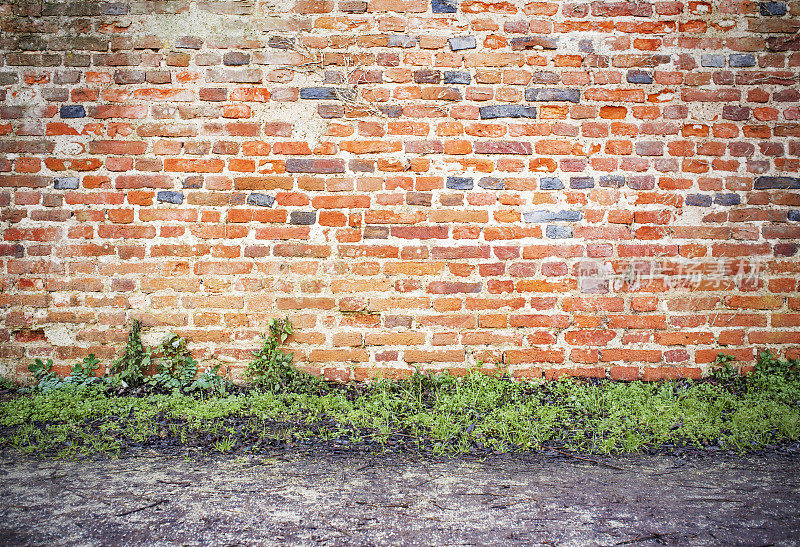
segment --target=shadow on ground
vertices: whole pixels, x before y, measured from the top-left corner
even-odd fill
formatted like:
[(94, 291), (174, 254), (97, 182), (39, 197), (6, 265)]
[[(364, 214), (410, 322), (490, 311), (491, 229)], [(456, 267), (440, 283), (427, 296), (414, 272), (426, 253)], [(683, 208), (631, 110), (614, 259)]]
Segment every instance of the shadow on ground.
[(408, 456), (325, 455), (286, 452), (270, 456), (192, 458), (146, 454), (118, 460), (66, 461), (40, 460), (6, 453), (0, 466), (0, 544), (189, 544), (327, 544), (480, 545), (529, 544), (624, 545), (703, 544), (794, 545), (800, 541), (800, 458), (785, 455), (705, 456), (688, 460), (672, 456), (643, 456), (593, 462), (559, 455), (536, 454), (493, 456), (485, 460), (412, 458)]

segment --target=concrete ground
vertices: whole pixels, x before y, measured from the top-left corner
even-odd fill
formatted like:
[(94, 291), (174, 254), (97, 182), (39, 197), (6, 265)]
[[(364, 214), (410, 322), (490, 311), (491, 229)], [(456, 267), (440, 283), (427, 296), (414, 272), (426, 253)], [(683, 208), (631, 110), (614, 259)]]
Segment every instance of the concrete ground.
[(191, 545), (288, 544), (311, 545), (552, 545), (800, 545), (800, 458), (779, 453), (739, 457), (722, 455), (694, 457), (648, 456), (584, 459), (553, 453), (439, 459), (394, 455), (281, 452), (273, 455), (194, 457), (148, 453), (126, 458), (79, 461), (40, 460), (7, 453), (0, 458), (0, 545), (47, 545), (172, 544)]

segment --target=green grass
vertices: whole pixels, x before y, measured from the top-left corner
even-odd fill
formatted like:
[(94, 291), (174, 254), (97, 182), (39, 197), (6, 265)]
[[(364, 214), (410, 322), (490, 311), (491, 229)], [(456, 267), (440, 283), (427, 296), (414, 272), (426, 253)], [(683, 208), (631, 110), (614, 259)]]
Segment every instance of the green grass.
[(60, 389), (22, 394), (0, 404), (0, 446), (43, 455), (69, 457), (102, 453), (116, 454), (139, 447), (196, 447), (223, 452), (259, 451), (291, 443), (360, 445), (376, 452), (387, 448), (422, 450), (438, 454), (489, 451), (535, 450), (549, 447), (586, 453), (625, 453), (685, 447), (713, 447), (741, 451), (797, 440), (800, 435), (800, 379), (793, 368), (762, 367), (750, 377), (698, 382), (682, 381), (651, 383), (584, 382), (563, 380), (542, 384), (518, 383), (505, 378), (473, 374), (460, 379), (448, 375), (416, 376), (407, 381), (378, 381), (368, 386), (327, 386), (318, 382), (309, 388), (292, 392), (253, 388), (229, 395), (153, 394), (142, 396), (116, 396), (97, 385), (68, 385)]

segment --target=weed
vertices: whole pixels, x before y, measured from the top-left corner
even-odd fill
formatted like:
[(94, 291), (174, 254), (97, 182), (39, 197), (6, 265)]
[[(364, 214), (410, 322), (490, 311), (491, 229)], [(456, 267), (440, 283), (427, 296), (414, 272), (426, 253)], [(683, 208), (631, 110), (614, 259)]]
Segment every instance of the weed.
[(293, 354), (284, 352), (279, 348), (293, 333), (292, 327), (288, 318), (282, 319), (270, 319), (268, 334), (263, 337), (262, 346), (259, 350), (253, 352), (254, 358), (248, 365), (246, 371), (247, 378), (261, 388), (273, 391), (307, 391), (319, 388), (322, 383), (319, 379), (296, 368), (292, 365)]
[(716, 366), (712, 372), (712, 380), (719, 382), (730, 382), (738, 375), (737, 370), (729, 363), (735, 360), (735, 357), (719, 352), (714, 362)]
[(214, 444), (214, 449), (219, 452), (230, 452), (235, 444), (235, 441), (227, 437), (217, 440)]
[(197, 372), (197, 361), (193, 359), (186, 345), (186, 340), (174, 333), (170, 333), (159, 346), (162, 356), (159, 362), (157, 374), (144, 378), (145, 383), (167, 391), (186, 390), (192, 385)]
[[(14, 447), (22, 451), (70, 457), (101, 452), (117, 453), (134, 446), (203, 446), (220, 451), (260, 450), (292, 442), (332, 442), (377, 448), (401, 447), (438, 453), (534, 450), (544, 447), (599, 453), (637, 452), (642, 450), (717, 447), (742, 451), (800, 439), (800, 373), (797, 361), (779, 360), (766, 351), (760, 355), (753, 374), (739, 377), (727, 356), (720, 354), (711, 381), (627, 382), (561, 380), (540, 384), (514, 382), (504, 370), (490, 376), (473, 369), (462, 379), (447, 373), (425, 375), (415, 372), (408, 380), (378, 380), (368, 385), (331, 385), (293, 368), (290, 356), (279, 349), (293, 331), (286, 319), (272, 321), (266, 338), (247, 369), (256, 389), (235, 389), (230, 395), (216, 365), (195, 379), (197, 365), (182, 338), (171, 334), (160, 346), (159, 374), (143, 380), (158, 389), (111, 393), (107, 386), (120, 376), (96, 379), (97, 360), (92, 356), (73, 366), (70, 376), (59, 380), (52, 371), (52, 362), (39, 359), (29, 367), (37, 383), (28, 396), (0, 402), (0, 447)], [(136, 348), (137, 336), (131, 333), (131, 346)], [(144, 349), (131, 353), (141, 356)]]
[(0, 390), (15, 390), (19, 389), (20, 385), (16, 382), (3, 376), (0, 376)]
[(33, 391), (47, 392), (63, 388), (67, 386), (86, 386), (100, 381), (100, 379), (93, 374), (99, 367), (99, 361), (92, 353), (84, 358), (82, 362), (76, 363), (71, 369), (71, 374), (64, 378), (60, 378), (52, 370), (53, 363), (51, 358), (45, 361), (37, 357), (34, 362), (28, 366), (28, 370), (33, 374), (35, 382), (33, 387), (21, 389), (22, 393), (29, 393)]
[(207, 367), (201, 376), (192, 382), (186, 389), (186, 391), (193, 392), (208, 392), (225, 396), (229, 382), (219, 374), (220, 363), (215, 365)]
[(538, 385), (515, 382), (505, 376), (488, 376), (474, 372), (460, 379), (445, 373), (432, 376), (416, 374), (406, 381), (382, 380), (368, 386), (329, 386), (327, 392), (252, 389), (235, 395), (213, 395), (199, 399), (176, 390), (169, 394), (152, 394), (141, 397), (110, 396), (98, 387), (74, 385), (0, 403), (0, 446), (12, 446), (25, 451), (68, 456), (100, 452), (118, 453), (130, 446), (159, 446), (165, 441), (185, 446), (205, 446), (218, 451), (257, 450), (290, 442), (333, 441), (357, 445), (405, 447), (440, 453), (529, 450), (551, 447), (593, 453), (612, 453), (713, 446), (742, 451), (800, 438), (800, 380), (786, 364), (767, 363), (749, 377), (735, 378), (732, 383), (677, 381), (654, 383), (581, 382), (568, 379)]
[(123, 354), (112, 364), (111, 371), (111, 375), (118, 377), (124, 387), (134, 387), (142, 385), (144, 381), (144, 372), (150, 366), (151, 360), (151, 351), (145, 348), (141, 339), (141, 324), (138, 320), (134, 320), (129, 333), (126, 346)]
[(99, 361), (94, 354), (91, 354), (84, 358), (82, 362), (77, 363), (72, 367), (70, 375), (65, 380), (70, 383), (81, 385), (86, 385), (100, 380), (101, 379), (95, 376), (95, 372), (99, 367)]
[(765, 375), (787, 376), (791, 377), (796, 376), (800, 373), (800, 369), (798, 360), (783, 360), (773, 357), (769, 349), (767, 349), (760, 353), (756, 363), (755, 370), (758, 374)]

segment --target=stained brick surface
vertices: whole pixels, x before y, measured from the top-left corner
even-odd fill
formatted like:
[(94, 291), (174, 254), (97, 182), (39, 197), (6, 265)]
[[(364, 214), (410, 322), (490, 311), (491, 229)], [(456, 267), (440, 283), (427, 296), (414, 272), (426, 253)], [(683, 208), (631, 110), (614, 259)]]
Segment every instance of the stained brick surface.
[(800, 18), (800, 4), (793, 2), (487, 2), (475, 0), (301, 0), (279, 3), (256, 0), (0, 1), (0, 208), (0, 363), (20, 373), (34, 357), (52, 357), (61, 365), (92, 352), (107, 361), (121, 349), (129, 321), (141, 319), (154, 339), (171, 329), (187, 337), (200, 360), (221, 359), (237, 372), (272, 316), (289, 315), (297, 330), (288, 344), (300, 366), (335, 380), (406, 374), (416, 368), (461, 371), (480, 362), (523, 378), (573, 375), (655, 379), (704, 374), (720, 350), (748, 365), (761, 347), (786, 357), (800, 357)]

